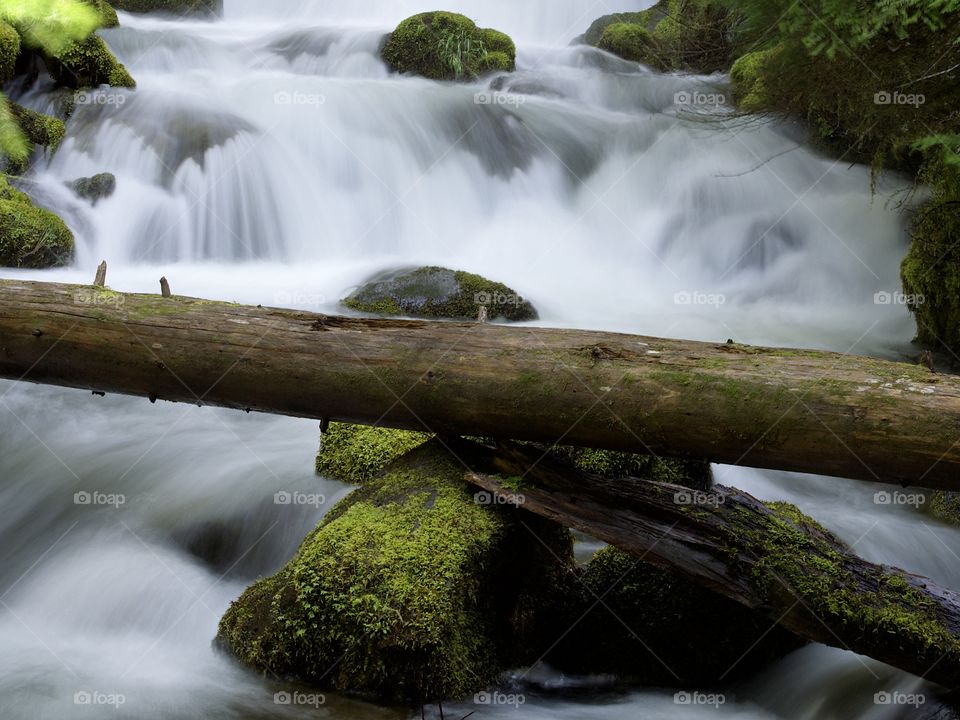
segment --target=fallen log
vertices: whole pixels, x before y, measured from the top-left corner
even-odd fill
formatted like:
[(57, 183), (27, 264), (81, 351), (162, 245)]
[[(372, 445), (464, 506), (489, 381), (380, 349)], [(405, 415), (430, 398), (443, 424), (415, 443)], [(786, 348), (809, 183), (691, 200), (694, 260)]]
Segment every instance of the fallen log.
[(466, 463), (465, 479), (496, 496), (496, 504), (516, 506), (577, 529), (628, 552), (643, 561), (677, 570), (698, 584), (750, 608), (762, 610), (770, 620), (802, 638), (865, 655), (952, 689), (960, 688), (960, 594), (897, 568), (873, 564), (856, 556), (833, 535), (792, 506), (781, 503), (764, 504), (738, 489), (716, 486), (706, 493), (679, 486), (631, 478), (612, 480), (590, 475), (546, 457), (536, 448), (507, 443), (494, 449), (447, 437), (447, 446)]
[(947, 489), (960, 489), (960, 379), (933, 373), (924, 367), (832, 353), (671, 340), (610, 333), (466, 323), (348, 318), (179, 297), (125, 294), (98, 287), (0, 280), (0, 377), (253, 411), (419, 430), (568, 444)]

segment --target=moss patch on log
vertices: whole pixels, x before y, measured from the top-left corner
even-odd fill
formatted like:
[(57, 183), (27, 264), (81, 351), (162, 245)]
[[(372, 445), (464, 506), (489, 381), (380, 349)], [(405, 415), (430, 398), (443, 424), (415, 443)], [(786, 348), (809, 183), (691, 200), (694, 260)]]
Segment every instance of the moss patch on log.
[(383, 470), (387, 465), (430, 439), (431, 434), (394, 429), (333, 422), (322, 435), (320, 449), (316, 462), (316, 473), (351, 484), (361, 485), (371, 480)]
[(497, 30), (480, 28), (469, 18), (455, 13), (436, 11), (419, 14), (402, 21), (388, 37), (381, 52), (384, 60), (395, 72), (416, 74), (435, 80), (468, 80), (487, 73), (500, 71), (509, 72), (515, 68), (516, 48), (509, 36)]
[(518, 650), (538, 644), (532, 640), (542, 630), (537, 615), (552, 603), (559, 580), (568, 570), (573, 556), (569, 532), (514, 509), (495, 509), (478, 504), (463, 478), (463, 467), (435, 440), (410, 452), (335, 507), (301, 547), (295, 558), (276, 575), (259, 581), (233, 603), (220, 624), (219, 641), (245, 663), (261, 671), (294, 676), (334, 689), (368, 693), (384, 699), (418, 702), (458, 698), (483, 689), (507, 667), (524, 659)]

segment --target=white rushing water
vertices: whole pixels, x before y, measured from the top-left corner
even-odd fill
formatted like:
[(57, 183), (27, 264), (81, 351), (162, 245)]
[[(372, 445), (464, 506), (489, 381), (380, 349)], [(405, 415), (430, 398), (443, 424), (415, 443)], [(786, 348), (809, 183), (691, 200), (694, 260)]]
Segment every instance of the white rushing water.
[[(214, 22), (121, 16), (122, 27), (102, 34), (138, 80), (136, 92), (102, 89), (77, 106), (61, 150), (36, 165), (26, 188), (69, 220), (79, 242), (74, 266), (49, 272), (4, 271), (5, 276), (88, 282), (101, 258), (110, 262), (109, 282), (115, 289), (154, 292), (160, 275), (169, 277), (177, 293), (328, 311), (366, 275), (401, 264), (439, 264), (477, 272), (515, 287), (540, 309), (541, 323), (705, 339), (810, 346), (887, 356), (908, 352), (912, 323), (904, 307), (875, 301), (877, 292), (896, 292), (905, 241), (893, 183), (871, 198), (866, 168), (836, 162), (798, 146), (796, 131), (761, 120), (734, 119), (722, 108), (678, 109), (676, 97), (726, 93), (723, 77), (664, 76), (569, 42), (602, 13), (638, 8), (625, 0), (451, 0), (445, 4), (519, 40), (519, 72), (472, 85), (446, 85), (390, 75), (375, 54), (383, 34), (405, 16), (433, 7), (419, 1), (228, 0), (224, 19)], [(274, 704), (279, 681), (259, 680), (210, 648), (220, 614), (252, 579), (279, 567), (345, 487), (313, 476), (316, 423), (2, 383), (0, 393), (0, 714), (4, 718), (127, 717), (314, 717), (305, 709)], [(876, 691), (917, 692), (918, 681), (844, 652), (814, 646), (790, 656), (718, 709), (679, 707), (668, 692), (630, 691), (580, 698), (543, 691), (527, 697), (524, 718), (894, 718), (902, 709), (873, 704)], [(875, 504), (871, 485), (720, 467), (717, 478), (768, 499), (793, 500), (873, 560), (897, 564), (958, 588), (960, 533), (904, 508)], [(117, 193), (93, 207), (73, 197), (64, 182), (105, 170), (117, 175)], [(401, 718), (404, 714), (330, 696), (323, 710), (330, 718)], [(122, 695), (127, 705), (112, 713), (74, 703), (77, 692)], [(323, 494), (326, 503), (297, 508), (274, 504), (274, 492)], [(75, 504), (76, 492), (123, 496), (119, 508)], [(45, 86), (20, 99), (41, 109), (55, 102)], [(487, 707), (477, 717), (513, 717), (514, 709)]]

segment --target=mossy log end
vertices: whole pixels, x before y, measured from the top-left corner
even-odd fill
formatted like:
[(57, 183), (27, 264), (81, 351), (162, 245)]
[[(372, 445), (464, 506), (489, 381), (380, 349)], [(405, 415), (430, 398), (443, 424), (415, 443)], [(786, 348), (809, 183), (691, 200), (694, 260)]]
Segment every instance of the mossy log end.
[(449, 322), (348, 318), (179, 297), (125, 294), (93, 287), (0, 279), (0, 377), (263, 412), (432, 432), (565, 444), (948, 489), (960, 489), (960, 378), (933, 373), (924, 367), (832, 353), (673, 340), (610, 333)]
[(715, 486), (706, 494), (680, 486), (635, 479), (611, 480), (588, 475), (514, 443), (479, 451), (475, 445), (451, 438), (448, 442), (454, 452), (468, 456), (471, 469), (481, 467), (485, 472), (467, 471), (464, 476), (470, 482), (522, 508), (587, 533), (651, 563), (679, 570), (693, 581), (746, 606), (764, 611), (771, 621), (805, 639), (858, 652), (952, 689), (960, 688), (960, 594), (941, 587), (930, 580), (893, 567), (876, 565), (857, 557), (834, 535), (787, 503), (764, 504), (738, 489)]

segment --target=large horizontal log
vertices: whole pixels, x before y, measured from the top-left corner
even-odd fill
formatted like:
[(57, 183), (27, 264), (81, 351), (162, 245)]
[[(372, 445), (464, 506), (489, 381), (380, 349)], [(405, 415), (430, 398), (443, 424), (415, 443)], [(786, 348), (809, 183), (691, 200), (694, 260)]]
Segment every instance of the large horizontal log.
[(508, 443), (492, 449), (450, 437), (444, 442), (466, 464), (465, 478), (503, 501), (585, 532), (630, 553), (644, 561), (678, 570), (696, 583), (744, 605), (764, 612), (771, 621), (806, 639), (866, 655), (952, 689), (960, 689), (960, 595), (925, 578), (892, 567), (876, 565), (857, 557), (829, 532), (788, 504), (764, 504), (738, 489), (716, 486), (706, 494), (678, 486), (630, 478), (612, 480), (590, 475), (546, 457), (540, 449)]
[(960, 380), (915, 366), (831, 353), (671, 340), (610, 333), (462, 323), (347, 318), (178, 297), (120, 294), (102, 288), (4, 280), (0, 282), (0, 377), (240, 409), (437, 432), (562, 443), (939, 488), (960, 488)]

